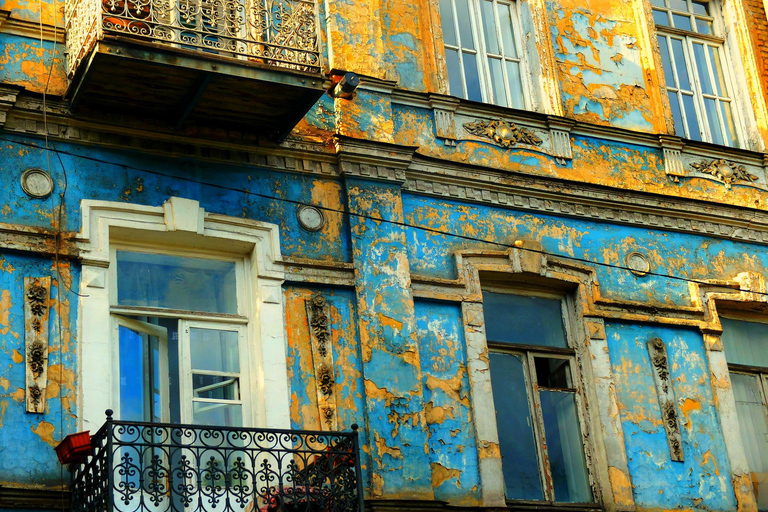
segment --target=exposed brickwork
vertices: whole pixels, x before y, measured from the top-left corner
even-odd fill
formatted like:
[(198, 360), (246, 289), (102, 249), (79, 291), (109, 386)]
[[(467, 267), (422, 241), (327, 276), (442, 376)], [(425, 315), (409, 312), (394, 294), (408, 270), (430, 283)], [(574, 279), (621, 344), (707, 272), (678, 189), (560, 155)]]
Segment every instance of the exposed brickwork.
[(763, 93), (768, 98), (768, 21), (763, 0), (745, 0), (744, 4), (747, 15), (748, 24), (755, 50), (755, 54), (758, 67), (761, 73), (761, 82)]

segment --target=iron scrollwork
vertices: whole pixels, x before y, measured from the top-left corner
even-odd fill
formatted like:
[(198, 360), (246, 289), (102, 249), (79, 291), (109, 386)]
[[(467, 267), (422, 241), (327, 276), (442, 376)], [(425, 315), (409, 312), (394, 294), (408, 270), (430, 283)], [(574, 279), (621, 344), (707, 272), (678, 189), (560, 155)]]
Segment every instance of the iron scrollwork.
[(672, 384), (666, 347), (660, 338), (653, 338), (648, 343), (648, 349), (653, 371), (662, 418), (662, 423), (665, 429), (671, 460), (680, 462), (684, 461), (684, 457), (678, 416)]
[(275, 66), (315, 73), (320, 73), (319, 38), (314, 2), (310, 0), (113, 0), (75, 0), (66, 4), (68, 59), (68, 73), (71, 77), (96, 40), (98, 25), (106, 33), (170, 44), (178, 47), (218, 53), (226, 56), (246, 58)]
[(192, 512), (234, 512), (252, 508), (275, 512), (307, 505), (308, 509), (344, 512), (359, 512), (361, 499), (357, 433), (353, 425), (353, 432), (317, 432), (125, 422), (109, 420), (92, 439), (94, 453), (88, 460), (73, 467), (72, 512), (103, 512), (112, 499), (116, 509), (143, 512), (158, 510), (188, 510)]

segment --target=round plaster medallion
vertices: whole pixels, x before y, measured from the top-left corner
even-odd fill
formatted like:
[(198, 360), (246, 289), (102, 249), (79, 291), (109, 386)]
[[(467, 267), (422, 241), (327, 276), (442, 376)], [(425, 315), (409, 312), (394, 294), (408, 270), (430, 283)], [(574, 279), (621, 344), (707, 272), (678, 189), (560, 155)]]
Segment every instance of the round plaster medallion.
[(322, 211), (314, 206), (304, 205), (297, 210), (297, 216), (301, 227), (306, 230), (315, 232), (321, 230), (325, 223), (325, 219)]
[(638, 252), (632, 252), (626, 256), (625, 262), (627, 266), (634, 275), (644, 277), (650, 270), (650, 262), (646, 256)]
[(44, 170), (37, 168), (31, 168), (24, 171), (21, 177), (21, 185), (24, 192), (31, 197), (41, 199), (46, 197), (52, 192), (54, 184), (49, 174)]

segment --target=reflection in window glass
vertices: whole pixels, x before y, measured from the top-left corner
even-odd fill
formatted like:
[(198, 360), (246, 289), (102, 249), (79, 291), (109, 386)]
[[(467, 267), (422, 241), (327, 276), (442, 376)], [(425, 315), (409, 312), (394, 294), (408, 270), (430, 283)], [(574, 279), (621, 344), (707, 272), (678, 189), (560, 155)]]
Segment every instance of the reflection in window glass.
[(759, 510), (768, 510), (768, 490), (764, 484), (768, 479), (768, 422), (766, 418), (766, 405), (761, 390), (760, 376), (731, 373), (731, 377), (741, 438), (744, 447), (751, 476), (756, 485), (754, 486)]
[(727, 318), (720, 318), (723, 329), (722, 341), (728, 363), (764, 367), (768, 368), (768, 324), (754, 322), (735, 320)]
[(486, 325), (486, 335), (488, 340), (499, 342), (556, 347), (566, 347), (567, 343), (560, 300), (537, 297), (530, 297), (484, 291), (483, 296)]
[[(586, 503), (593, 501), (576, 402), (576, 388), (572, 371), (573, 356), (562, 350), (568, 347), (560, 300), (483, 291), (486, 333), (490, 351), (490, 372), (507, 500), (542, 500), (566, 503)], [(552, 482), (552, 487), (543, 486), (543, 482)]]
[(719, 37), (713, 30), (713, 21), (708, 2), (684, 0), (654, 0), (653, 17), (656, 27), (667, 89), (673, 113), (675, 131), (678, 135), (697, 140), (737, 147), (739, 143), (734, 124), (730, 116), (730, 99), (728, 92), (726, 72), (719, 61), (724, 40), (712, 40)]
[(124, 306), (158, 307), (171, 309), (217, 313), (237, 314), (235, 262), (124, 251), (117, 251), (117, 284), (118, 304)]
[(519, 68), (525, 64), (520, 56), (517, 39), (520, 35), (520, 31), (515, 2), (500, 0), (440, 0), (440, 13), (443, 30), (443, 37), (450, 90), (450, 94), (470, 100), (522, 108), (526, 105), (526, 92), (521, 79), (524, 75)]
[(507, 499), (518, 499), (541, 500), (545, 499), (542, 490), (535, 442), (527, 395), (523, 361), (521, 356), (510, 354), (490, 353), (490, 364), (494, 402), (496, 412), (503, 471), (506, 488)]
[(582, 443), (582, 438), (576, 409), (575, 396), (574, 392), (552, 391), (541, 390), (540, 395), (541, 407), (547, 444), (547, 450), (551, 471), (556, 500), (560, 502), (591, 502), (592, 498)]

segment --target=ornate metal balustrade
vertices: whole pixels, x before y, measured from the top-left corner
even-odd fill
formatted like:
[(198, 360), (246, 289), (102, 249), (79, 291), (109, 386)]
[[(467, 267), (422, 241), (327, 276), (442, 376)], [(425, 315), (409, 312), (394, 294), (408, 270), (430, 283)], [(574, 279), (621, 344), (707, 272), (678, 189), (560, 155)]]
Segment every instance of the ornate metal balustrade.
[(94, 454), (85, 462), (73, 467), (72, 512), (240, 512), (245, 511), (278, 512), (363, 512), (362, 492), (358, 448), (357, 426), (350, 432), (324, 432), (197, 426), (113, 421), (109, 410), (107, 421), (92, 439)]
[(320, 73), (319, 41), (316, 7), (314, 0), (67, 0), (65, 6), (68, 61), (68, 74), (72, 78), (81, 61), (87, 57), (94, 44), (106, 35), (115, 35), (168, 45), (181, 49), (195, 50), (260, 62), (275, 66), (314, 73)]

